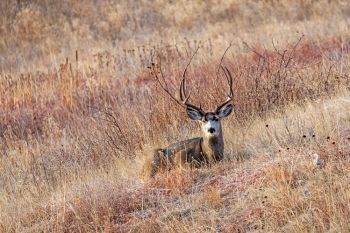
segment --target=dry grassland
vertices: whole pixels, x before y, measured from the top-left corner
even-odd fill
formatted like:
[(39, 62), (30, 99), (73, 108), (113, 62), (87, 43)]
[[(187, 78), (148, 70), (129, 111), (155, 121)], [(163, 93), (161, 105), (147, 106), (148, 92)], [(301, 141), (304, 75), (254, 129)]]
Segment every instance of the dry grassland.
[[(201, 1), (104, 1), (42, 0), (24, 1), (2, 0), (0, 7), (0, 232), (350, 232), (350, 77), (350, 32), (349, 28), (350, 4), (342, 0), (255, 1), (221, 0)], [(153, 63), (162, 69), (165, 79), (161, 81), (171, 93), (176, 93), (183, 70), (195, 50), (199, 49), (188, 71), (187, 81), (195, 104), (202, 103), (204, 110), (210, 110), (225, 98), (225, 78), (218, 69), (221, 57), (230, 42), (232, 45), (222, 62), (234, 76), (234, 114), (223, 122), (225, 145), (225, 160), (210, 167), (181, 171), (175, 170), (145, 182), (140, 179), (140, 173), (144, 160), (151, 149), (199, 135), (199, 126), (187, 118), (184, 110), (168, 97), (150, 73), (149, 67)], [(321, 158), (321, 165), (314, 164), (315, 153)]]

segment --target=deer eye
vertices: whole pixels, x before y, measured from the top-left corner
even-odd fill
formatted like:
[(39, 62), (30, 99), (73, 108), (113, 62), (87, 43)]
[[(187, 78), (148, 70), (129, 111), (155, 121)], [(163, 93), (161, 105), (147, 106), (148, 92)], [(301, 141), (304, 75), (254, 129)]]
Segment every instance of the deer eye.
[(217, 122), (218, 120), (218, 118), (213, 118), (215, 119), (213, 120)]

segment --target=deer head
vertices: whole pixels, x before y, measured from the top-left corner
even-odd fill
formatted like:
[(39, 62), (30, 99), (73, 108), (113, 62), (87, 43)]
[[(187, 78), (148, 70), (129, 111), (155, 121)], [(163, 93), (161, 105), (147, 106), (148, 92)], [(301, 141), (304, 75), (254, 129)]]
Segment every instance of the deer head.
[(206, 137), (212, 137), (217, 136), (222, 134), (221, 124), (221, 120), (225, 117), (229, 116), (233, 110), (232, 97), (233, 99), (232, 82), (232, 77), (229, 71), (226, 67), (221, 67), (224, 71), (229, 85), (229, 89), (228, 96), (227, 100), (216, 108), (213, 112), (206, 112), (202, 110), (201, 106), (198, 107), (190, 103), (189, 104), (189, 100), (190, 94), (186, 95), (185, 72), (181, 81), (179, 90), (180, 94), (180, 99), (182, 103), (186, 108), (187, 115), (191, 119), (200, 122), (202, 131)]
[[(231, 46), (231, 42), (222, 56), (217, 74), (217, 76), (220, 68), (223, 70), (229, 86), (229, 91), (227, 95), (227, 100), (216, 108), (214, 112), (204, 112), (200, 105), (199, 107), (189, 103), (190, 94), (186, 95), (186, 82), (185, 84), (186, 74), (187, 70), (199, 48), (199, 46), (190, 59), (183, 73), (182, 78), (179, 89), (180, 95), (180, 101), (171, 94), (166, 84), (164, 86), (158, 75), (158, 71), (156, 66), (153, 62), (151, 69), (153, 74), (161, 88), (178, 104), (185, 107), (188, 117), (193, 120), (197, 121), (201, 123), (201, 128), (205, 136), (210, 137), (221, 135), (222, 137), (221, 121), (223, 118), (229, 116), (233, 110), (233, 106), (232, 102), (233, 98), (233, 91), (232, 86), (233, 82), (231, 73), (227, 68), (221, 65), (222, 62), (226, 53)], [(166, 83), (160, 64), (159, 65), (159, 70), (164, 83)]]

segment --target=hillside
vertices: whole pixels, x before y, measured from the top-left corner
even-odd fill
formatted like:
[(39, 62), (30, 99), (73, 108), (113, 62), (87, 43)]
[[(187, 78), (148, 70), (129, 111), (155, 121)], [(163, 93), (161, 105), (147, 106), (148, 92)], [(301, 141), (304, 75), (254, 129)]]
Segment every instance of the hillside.
[[(350, 5), (347, 1), (252, 1), (181, 1), (86, 1), (82, 4), (71, 0), (20, 1), (6, 0), (0, 2), (0, 149), (0, 232), (350, 232), (350, 226), (350, 160), (350, 95), (349, 91), (350, 39), (349, 23)], [(211, 166), (159, 174), (154, 179), (142, 179), (141, 171), (144, 162), (154, 148), (163, 147), (175, 142), (200, 135), (199, 126), (188, 118), (185, 112), (160, 86), (176, 96), (184, 69), (197, 49), (198, 50), (187, 70), (188, 87), (191, 91), (191, 101), (209, 111), (225, 99), (226, 79), (220, 68), (220, 63), (233, 74), (234, 112), (223, 123), (225, 146), (225, 159)], [(157, 80), (151, 72), (152, 67), (159, 72), (161, 79)]]

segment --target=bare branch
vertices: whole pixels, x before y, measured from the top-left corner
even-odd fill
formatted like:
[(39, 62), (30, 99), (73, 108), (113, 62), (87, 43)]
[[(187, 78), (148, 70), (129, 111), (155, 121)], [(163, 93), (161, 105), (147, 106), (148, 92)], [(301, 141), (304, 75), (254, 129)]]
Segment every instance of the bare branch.
[(258, 52), (247, 43), (248, 42), (243, 41), (243, 44), (246, 46), (253, 52), (261, 58), (264, 59), (266, 59), (266, 57)]
[(293, 47), (293, 48), (292, 52), (287, 61), (285, 67), (287, 68), (294, 55), (295, 51), (297, 47), (300, 43), (305, 35), (303, 33), (302, 35), (297, 42)]

